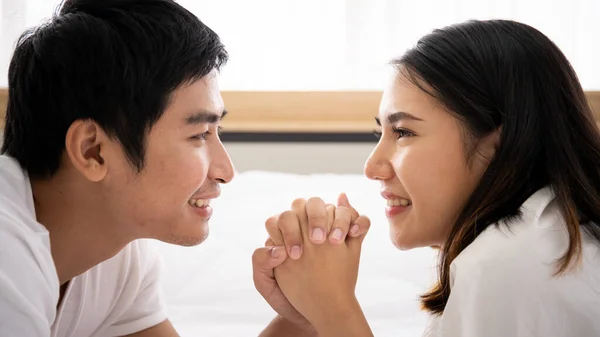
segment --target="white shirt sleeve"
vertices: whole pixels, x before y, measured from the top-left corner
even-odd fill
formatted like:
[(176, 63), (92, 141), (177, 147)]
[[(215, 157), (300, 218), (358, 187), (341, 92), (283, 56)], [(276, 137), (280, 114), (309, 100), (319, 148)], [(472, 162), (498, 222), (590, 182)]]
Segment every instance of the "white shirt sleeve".
[(50, 336), (52, 324), (56, 314), (56, 308), (59, 292), (58, 280), (49, 248), (49, 240), (47, 232), (36, 232), (26, 226), (18, 226), (14, 220), (5, 215), (0, 214), (0, 333), (1, 337), (18, 336), (45, 337)]
[(140, 275), (136, 280), (136, 292), (134, 299), (109, 329), (110, 335), (118, 336), (132, 334), (152, 327), (161, 323), (167, 319), (160, 281), (161, 277), (163, 260), (158, 251), (146, 240), (138, 240), (137, 244), (132, 252), (132, 262), (138, 265), (135, 267), (140, 269), (134, 273)]

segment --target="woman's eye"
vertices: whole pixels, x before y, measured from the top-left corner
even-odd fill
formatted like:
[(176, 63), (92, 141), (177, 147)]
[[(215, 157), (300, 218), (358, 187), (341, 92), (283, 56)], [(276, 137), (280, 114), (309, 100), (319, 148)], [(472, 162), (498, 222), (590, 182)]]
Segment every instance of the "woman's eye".
[(415, 135), (413, 132), (402, 128), (393, 128), (393, 132), (396, 134), (398, 139), (406, 137), (410, 137)]

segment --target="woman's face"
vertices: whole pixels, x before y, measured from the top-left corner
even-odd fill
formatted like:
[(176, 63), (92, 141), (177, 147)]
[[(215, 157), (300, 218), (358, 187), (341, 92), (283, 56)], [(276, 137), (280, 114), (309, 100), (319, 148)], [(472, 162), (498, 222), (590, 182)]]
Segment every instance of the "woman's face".
[(365, 165), (365, 174), (371, 179), (380, 180), (382, 196), (387, 200), (386, 214), (390, 225), (390, 235), (393, 243), (402, 250), (418, 247), (443, 245), (452, 225), (466, 201), (475, 188), (493, 155), (497, 138), (495, 134), (480, 140), (467, 141), (468, 133), (459, 120), (441, 106), (437, 100), (412, 83), (403, 75), (396, 74), (389, 83), (384, 91), (380, 107), (378, 119), (382, 133), (381, 138)]

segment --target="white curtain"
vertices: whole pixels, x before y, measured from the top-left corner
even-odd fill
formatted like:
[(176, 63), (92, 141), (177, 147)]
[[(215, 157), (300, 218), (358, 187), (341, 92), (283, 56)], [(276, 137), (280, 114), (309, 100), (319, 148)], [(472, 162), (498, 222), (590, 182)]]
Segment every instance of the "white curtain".
[[(500, 18), (517, 20), (532, 25), (547, 35), (562, 49), (574, 66), (586, 90), (600, 90), (600, 0), (177, 0), (180, 4), (189, 9), (219, 34), (230, 52), (231, 60), (220, 76), (223, 90), (361, 90), (380, 89), (388, 70), (387, 61), (415, 44), (418, 38), (436, 28), (470, 19)], [(1, 65), (0, 86), (6, 86), (6, 69), (14, 43), (20, 32), (50, 15), (58, 4), (59, 0), (2, 0)]]

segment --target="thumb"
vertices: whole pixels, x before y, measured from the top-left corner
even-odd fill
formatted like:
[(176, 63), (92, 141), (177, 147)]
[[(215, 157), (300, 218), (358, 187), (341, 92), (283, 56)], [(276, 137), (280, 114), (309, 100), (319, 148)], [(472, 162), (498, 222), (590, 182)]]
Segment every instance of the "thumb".
[(287, 254), (284, 247), (278, 246), (276, 247), (264, 247), (256, 249), (252, 255), (253, 275), (253, 281), (256, 289), (265, 299), (278, 287), (274, 276), (274, 268), (283, 263), (287, 258)]
[(267, 246), (255, 250), (252, 257), (252, 261), (254, 273), (259, 272), (263, 273), (268, 271), (271, 275), (273, 269), (283, 263), (287, 258), (287, 253), (284, 246)]

